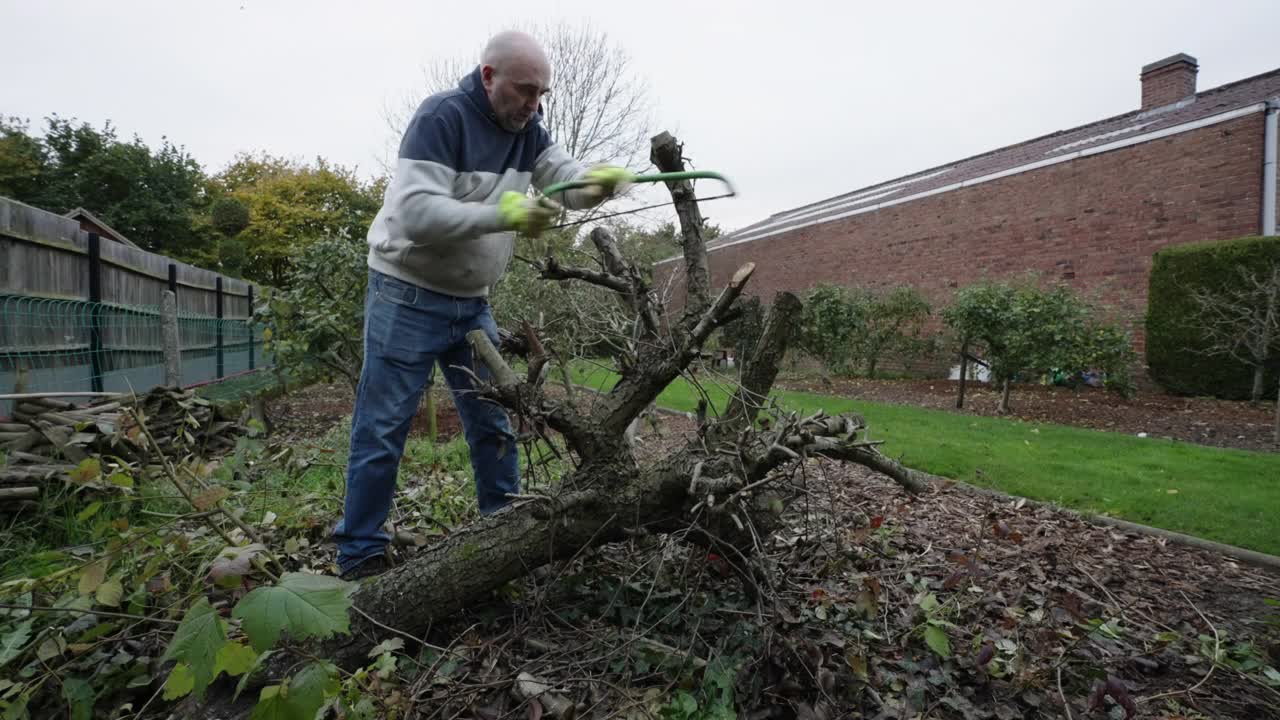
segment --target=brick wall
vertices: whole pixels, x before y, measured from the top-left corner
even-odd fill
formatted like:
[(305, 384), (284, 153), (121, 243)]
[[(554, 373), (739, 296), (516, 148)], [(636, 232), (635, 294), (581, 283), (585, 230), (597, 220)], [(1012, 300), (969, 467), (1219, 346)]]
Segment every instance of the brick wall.
[[(1078, 291), (1114, 306), (1134, 326), (1139, 352), (1144, 348), (1140, 321), (1145, 312), (1147, 283), (1153, 252), (1170, 245), (1259, 233), (1263, 115), (1259, 112), (1224, 123), (906, 203), (733, 246), (708, 254), (714, 288), (723, 286), (735, 268), (750, 260), (758, 266), (747, 289), (767, 303), (780, 288), (800, 292), (821, 281), (872, 286), (915, 285), (938, 307), (946, 304), (955, 288), (983, 278), (1011, 277), (1031, 269), (1047, 279), (1066, 280)], [(656, 266), (655, 279), (661, 285), (671, 272), (684, 272), (679, 261)], [(682, 303), (684, 289), (677, 287), (673, 304)]]

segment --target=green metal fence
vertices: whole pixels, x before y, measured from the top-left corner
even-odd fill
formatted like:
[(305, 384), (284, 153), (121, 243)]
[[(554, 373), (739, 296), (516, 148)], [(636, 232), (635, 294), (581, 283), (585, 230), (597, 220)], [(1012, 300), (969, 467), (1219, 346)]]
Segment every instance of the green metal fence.
[[(19, 389), (27, 392), (134, 391), (143, 392), (165, 382), (163, 319), (160, 307), (133, 307), (107, 303), (0, 295), (0, 394)], [(181, 385), (190, 386), (271, 367), (273, 358), (263, 348), (262, 328), (244, 319), (225, 319), (179, 312), (177, 316), (179, 335)], [(7, 401), (0, 401), (0, 417), (12, 412)]]

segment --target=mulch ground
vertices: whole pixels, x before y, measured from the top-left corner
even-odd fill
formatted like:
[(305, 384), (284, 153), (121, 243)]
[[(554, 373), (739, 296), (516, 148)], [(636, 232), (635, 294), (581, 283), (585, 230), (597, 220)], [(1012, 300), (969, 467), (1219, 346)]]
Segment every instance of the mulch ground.
[[(785, 529), (766, 540), (764, 551), (773, 562), (776, 604), (760, 611), (743, 604), (732, 575), (682, 544), (641, 540), (613, 545), (532, 574), (514, 599), (476, 610), (437, 630), (437, 638), (463, 656), (447, 677), (422, 676), (412, 689), (419, 702), (411, 717), (540, 717), (552, 700), (573, 705), (578, 717), (652, 717), (679, 690), (669, 668), (640, 672), (637, 663), (654, 655), (710, 661), (727, 638), (746, 632), (759, 639), (759, 650), (736, 674), (738, 716), (758, 718), (1167, 718), (1280, 718), (1280, 676), (1270, 681), (1261, 666), (1280, 667), (1280, 610), (1266, 601), (1280, 599), (1280, 571), (1247, 566), (1226, 556), (1088, 522), (1072, 513), (979, 494), (953, 484), (913, 498), (887, 478), (857, 466), (814, 460), (799, 465), (789, 480), (802, 498), (791, 505)], [(1096, 394), (1019, 387), (1014, 406), (1037, 419), (1136, 432), (1140, 418), (1166, 418), (1169, 427), (1187, 427), (1186, 408), (1222, 436), (1239, 430), (1240, 406), (1212, 401), (1161, 402), (1149, 397), (1126, 403)], [(322, 432), (350, 411), (349, 391), (319, 385), (273, 402), (273, 422), (289, 432)], [(687, 440), (694, 427), (687, 418), (662, 415), (656, 426), (642, 427), (637, 454), (643, 463), (663, 456)], [(944, 384), (862, 383), (856, 397), (886, 401), (934, 397), (938, 407), (951, 398)], [(512, 692), (524, 672), (554, 689), (540, 703)], [(626, 587), (655, 606), (619, 614)], [(988, 390), (974, 393), (975, 410), (995, 402)], [(709, 598), (718, 610), (709, 615), (691, 608)], [(932, 619), (945, 637), (925, 637)], [(646, 628), (644, 643), (636, 641), (635, 628)]]
[[(1032, 421), (1172, 439), (1210, 446), (1263, 451), (1278, 451), (1273, 439), (1274, 403), (1254, 407), (1245, 402), (1199, 397), (1181, 397), (1158, 391), (1142, 391), (1130, 400), (1098, 388), (1082, 387), (1078, 389), (1038, 385), (1014, 385), (1011, 396), (1011, 416)], [(968, 383), (964, 410), (955, 409), (959, 381), (941, 380), (874, 380), (854, 378), (781, 377), (776, 384), (778, 388), (986, 416), (998, 416), (999, 389), (982, 383)]]

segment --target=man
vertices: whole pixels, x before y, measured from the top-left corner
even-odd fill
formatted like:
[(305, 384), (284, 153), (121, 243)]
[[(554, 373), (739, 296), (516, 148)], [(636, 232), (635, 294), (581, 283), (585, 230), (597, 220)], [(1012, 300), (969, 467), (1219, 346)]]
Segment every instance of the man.
[(551, 71), (545, 53), (529, 35), (505, 31), (492, 38), (483, 51), (480, 65), (453, 89), (427, 97), (415, 113), (402, 139), (395, 173), (368, 234), (369, 286), (365, 305), (364, 360), (353, 416), (344, 515), (335, 529), (340, 575), (349, 580), (376, 574), (390, 565), (385, 550), (390, 537), (382, 530), (391, 506), (400, 458), (421, 394), (439, 363), (461, 417), (473, 467), (480, 512), (497, 512), (519, 488), (516, 440), (504, 410), (476, 398), (466, 368), (487, 379), (483, 363), (475, 363), (464, 336), (473, 329), (483, 329), (496, 345), (499, 339), (486, 297), (512, 258), (515, 232), (535, 236), (557, 217), (561, 207), (549, 200), (526, 197), (530, 183), (538, 187), (584, 178), (593, 185), (554, 198), (572, 208), (588, 207), (618, 192), (631, 176), (619, 167), (585, 169), (552, 140), (540, 123), (541, 98), (549, 91)]

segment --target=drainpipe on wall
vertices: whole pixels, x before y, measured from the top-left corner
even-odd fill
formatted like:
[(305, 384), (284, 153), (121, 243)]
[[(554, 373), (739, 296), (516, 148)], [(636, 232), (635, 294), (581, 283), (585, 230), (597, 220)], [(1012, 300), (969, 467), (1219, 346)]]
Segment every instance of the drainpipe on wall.
[(1280, 98), (1274, 98), (1267, 101), (1266, 106), (1264, 142), (1262, 211), (1262, 235), (1267, 236), (1276, 235), (1277, 166), (1277, 137), (1278, 115), (1280, 111)]

